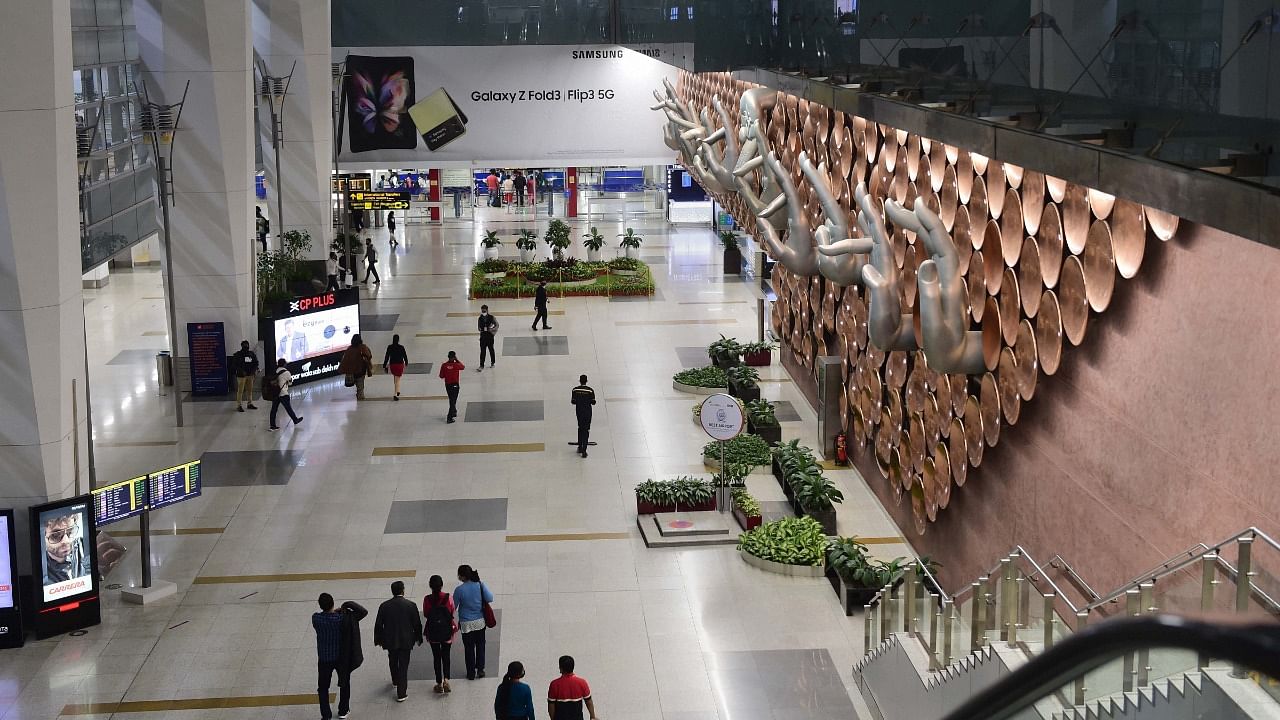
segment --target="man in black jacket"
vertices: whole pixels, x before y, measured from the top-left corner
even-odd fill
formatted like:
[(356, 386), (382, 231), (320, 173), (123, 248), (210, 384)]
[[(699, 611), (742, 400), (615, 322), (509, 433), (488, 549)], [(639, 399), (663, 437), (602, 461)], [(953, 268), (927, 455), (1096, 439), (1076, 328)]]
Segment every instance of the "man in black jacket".
[(241, 402), (242, 397), (247, 398), (249, 409), (258, 409), (252, 404), (254, 379), (259, 368), (259, 361), (256, 355), (252, 350), (249, 342), (245, 339), (241, 344), (241, 348), (233, 357), (233, 367), (237, 381), (236, 395), (238, 412), (245, 412)]
[(341, 608), (335, 608), (333, 597), (328, 593), (322, 593), (318, 600), (321, 611), (313, 614), (312, 623), (316, 633), (318, 665), (318, 696), (322, 718), (327, 719), (331, 717), (329, 690), (333, 672), (337, 670), (339, 691), (338, 718), (346, 718), (350, 713), (350, 675), (363, 661), (358, 624), (368, 613), (366, 609), (352, 601), (344, 602)]
[(489, 313), (487, 305), (482, 305), (477, 324), (480, 343), (480, 364), (476, 372), (481, 372), (484, 367), (484, 361), (487, 350), (490, 361), (490, 369), (495, 365), (495, 340), (499, 325), (495, 317)]
[(540, 319), (544, 329), (552, 329), (547, 323), (548, 309), (548, 298), (546, 288), (546, 281), (542, 280), (539, 284), (535, 292), (535, 301), (534, 308), (536, 312), (532, 327), (536, 331)]
[(380, 605), (374, 625), (374, 644), (387, 650), (392, 684), (396, 687), (396, 702), (403, 702), (407, 697), (407, 673), (413, 645), (422, 645), (423, 633), (420, 614), (416, 603), (404, 597), (405, 588), (403, 581), (394, 581), (391, 586), (393, 597)]
[(585, 459), (588, 455), (587, 450), (593, 407), (596, 402), (594, 390), (587, 385), (588, 377), (584, 375), (580, 375), (580, 386), (573, 388), (571, 395), (571, 402), (575, 407), (578, 429), (578, 453)]

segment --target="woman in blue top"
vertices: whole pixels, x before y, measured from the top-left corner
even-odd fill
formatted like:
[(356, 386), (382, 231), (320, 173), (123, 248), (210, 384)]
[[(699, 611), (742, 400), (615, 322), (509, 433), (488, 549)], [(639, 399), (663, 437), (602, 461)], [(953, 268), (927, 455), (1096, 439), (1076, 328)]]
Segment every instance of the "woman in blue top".
[(458, 567), (458, 580), (462, 583), (453, 591), (453, 599), (456, 607), (460, 633), (464, 644), (466, 670), (468, 680), (485, 677), (485, 633), (486, 625), (483, 610), (483, 602), (493, 602), (493, 596), (490, 590), (482, 583), (478, 574), (471, 566), (463, 564)]
[(525, 673), (522, 663), (518, 661), (514, 661), (509, 664), (507, 673), (497, 690), (494, 704), (495, 720), (535, 720), (535, 715), (531, 691), (528, 685), (520, 681), (524, 677)]

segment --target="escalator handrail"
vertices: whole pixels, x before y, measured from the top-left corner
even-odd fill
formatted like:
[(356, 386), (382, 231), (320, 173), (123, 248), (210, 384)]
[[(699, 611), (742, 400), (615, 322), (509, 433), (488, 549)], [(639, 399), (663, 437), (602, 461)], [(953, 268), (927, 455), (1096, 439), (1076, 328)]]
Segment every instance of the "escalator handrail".
[(1068, 637), (973, 697), (943, 720), (1001, 720), (1012, 717), (1078, 677), (1130, 652), (1146, 648), (1171, 648), (1191, 651), (1248, 668), (1274, 678), (1280, 678), (1280, 624), (1242, 621), (1234, 616), (1214, 617), (1212, 622), (1175, 615), (1156, 615), (1138, 618), (1117, 618), (1087, 628)]

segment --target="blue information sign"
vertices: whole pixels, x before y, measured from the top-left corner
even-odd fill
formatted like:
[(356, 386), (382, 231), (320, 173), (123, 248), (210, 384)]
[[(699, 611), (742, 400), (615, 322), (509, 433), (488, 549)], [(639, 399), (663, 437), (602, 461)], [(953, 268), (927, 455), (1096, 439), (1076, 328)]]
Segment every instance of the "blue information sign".
[(192, 394), (196, 396), (225, 396), (228, 392), (228, 376), (224, 326), (222, 322), (187, 323), (187, 334), (192, 382)]

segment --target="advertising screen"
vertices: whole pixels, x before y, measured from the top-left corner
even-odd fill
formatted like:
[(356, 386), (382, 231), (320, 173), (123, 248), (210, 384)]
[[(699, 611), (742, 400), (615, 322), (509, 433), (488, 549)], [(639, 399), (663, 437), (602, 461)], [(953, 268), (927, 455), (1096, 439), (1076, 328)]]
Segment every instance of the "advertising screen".
[(94, 525), (91, 496), (85, 495), (65, 500), (31, 507), (33, 560), (32, 569), (39, 571), (39, 600), (42, 607), (69, 602), (96, 591), (94, 572), (95, 548), (93, 539)]
[(292, 299), (278, 306), (267, 328), (270, 333), (267, 355), (264, 363), (268, 369), (275, 367), (275, 360), (284, 357), (295, 384), (335, 374), (341, 355), (351, 344), (352, 336), (360, 332), (359, 296), (357, 290), (342, 290)]
[(13, 537), (12, 516), (11, 511), (7, 511), (0, 515), (0, 610), (15, 608), (14, 589), (15, 578), (13, 572), (14, 566), (13, 549), (10, 543)]
[(151, 473), (149, 477), (149, 505), (153, 510), (201, 495), (200, 471), (202, 462), (197, 460), (185, 464)]
[(101, 527), (140, 514), (147, 508), (147, 494), (146, 475), (93, 490), (91, 494), (93, 498), (96, 526)]

